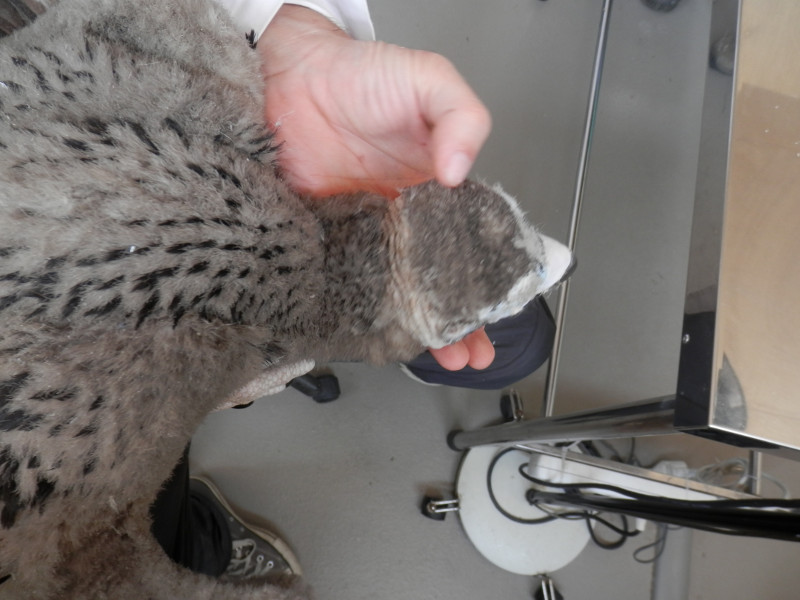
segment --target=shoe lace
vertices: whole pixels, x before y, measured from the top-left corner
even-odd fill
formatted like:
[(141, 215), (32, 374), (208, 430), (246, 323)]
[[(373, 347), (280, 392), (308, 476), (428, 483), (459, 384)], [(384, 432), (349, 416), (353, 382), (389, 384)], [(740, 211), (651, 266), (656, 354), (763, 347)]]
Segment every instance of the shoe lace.
[(263, 554), (257, 551), (257, 545), (255, 541), (248, 538), (233, 541), (233, 546), (231, 560), (226, 571), (227, 575), (239, 577), (250, 577), (263, 575), (272, 570), (275, 566), (274, 561), (270, 560)]

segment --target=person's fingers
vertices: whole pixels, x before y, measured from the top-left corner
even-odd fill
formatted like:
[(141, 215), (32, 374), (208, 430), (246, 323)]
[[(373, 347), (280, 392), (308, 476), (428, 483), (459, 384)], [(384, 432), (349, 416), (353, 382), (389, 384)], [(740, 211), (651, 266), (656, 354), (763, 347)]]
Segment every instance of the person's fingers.
[(447, 370), (456, 371), (466, 367), (469, 361), (469, 351), (463, 340), (442, 348), (429, 350), (431, 354), (441, 367)]
[(481, 370), (490, 366), (495, 357), (495, 350), (483, 327), (472, 333), (462, 340), (466, 347), (469, 353), (469, 358), (468, 365), (474, 369)]
[(478, 370), (487, 368), (492, 362), (495, 356), (494, 347), (482, 327), (464, 338), (463, 340), (442, 348), (429, 350), (437, 362), (445, 369), (454, 371), (459, 370), (469, 365), (473, 368)]
[(491, 118), (487, 109), (449, 61), (437, 55), (428, 55), (427, 59), (435, 62), (430, 68), (431, 88), (421, 95), (421, 108), (423, 118), (428, 122), (432, 132), (432, 148), (435, 175), (438, 181), (444, 185), (452, 187), (461, 183), (466, 177), (474, 161), (491, 130)]
[(436, 122), (432, 135), (435, 178), (445, 186), (454, 187), (462, 183), (467, 176), (483, 144), (488, 136), (491, 125), (488, 113), (476, 108), (455, 108), (441, 116), (440, 120)]

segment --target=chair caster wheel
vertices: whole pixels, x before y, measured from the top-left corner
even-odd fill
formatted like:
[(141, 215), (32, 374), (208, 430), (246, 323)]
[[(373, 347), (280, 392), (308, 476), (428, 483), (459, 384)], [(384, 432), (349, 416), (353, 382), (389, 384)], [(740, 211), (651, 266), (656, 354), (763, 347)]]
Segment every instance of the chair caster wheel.
[(422, 501), (421, 506), (421, 513), (425, 516), (433, 520), (440, 521), (444, 521), (448, 512), (454, 512), (458, 510), (458, 500), (454, 499), (446, 500), (430, 496), (425, 496)]
[(340, 395), (340, 389), (338, 379), (335, 375), (326, 374), (312, 375), (307, 374), (296, 378), (291, 381), (289, 385), (294, 388), (313, 399), (316, 403), (326, 403), (337, 399)]
[(547, 575), (539, 576), (539, 585), (533, 594), (534, 600), (564, 600), (563, 596), (555, 586), (553, 580)]
[(500, 410), (502, 418), (506, 422), (516, 422), (522, 420), (524, 417), (523, 404), (520, 396), (516, 390), (512, 389), (507, 392), (503, 393), (500, 399)]

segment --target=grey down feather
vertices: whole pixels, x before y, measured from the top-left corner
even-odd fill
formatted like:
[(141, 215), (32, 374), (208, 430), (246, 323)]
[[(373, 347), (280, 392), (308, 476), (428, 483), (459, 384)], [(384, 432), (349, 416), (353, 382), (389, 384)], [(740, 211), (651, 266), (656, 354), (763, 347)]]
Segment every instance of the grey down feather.
[(171, 563), (151, 537), (148, 509), (204, 415), (251, 382), (290, 365), (346, 359), (380, 363), (411, 358), (424, 348), (452, 343), (479, 326), (517, 312), (563, 271), (548, 251), (556, 247), (526, 223), (515, 203), (499, 190), (470, 181), (452, 190), (430, 183), (407, 189), (395, 202), (363, 193), (314, 202), (291, 191), (276, 174), (276, 150), (264, 125), (257, 57), (213, 2), (197, 0), (63, 0), (30, 25), (0, 40), (0, 579), (0, 597), (32, 599), (136, 598), (293, 599), (307, 595), (301, 586), (282, 587), (264, 582), (234, 585), (189, 572)]

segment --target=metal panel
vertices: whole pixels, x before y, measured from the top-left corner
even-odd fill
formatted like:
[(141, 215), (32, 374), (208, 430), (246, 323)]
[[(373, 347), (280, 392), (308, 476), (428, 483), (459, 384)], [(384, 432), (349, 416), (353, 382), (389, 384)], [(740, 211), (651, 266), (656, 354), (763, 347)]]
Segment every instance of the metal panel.
[[(800, 79), (796, 58), (800, 52), (800, 4), (792, 0), (777, 0), (767, 3), (756, 0), (743, 0), (740, 19), (725, 200), (714, 207), (697, 207), (696, 211), (717, 211), (722, 221), (717, 246), (721, 254), (718, 281), (709, 281), (704, 289), (694, 288), (688, 298), (676, 406), (676, 426), (692, 433), (745, 447), (800, 450), (800, 370), (797, 357), (800, 353), (800, 267), (796, 264), (800, 251)], [(705, 235), (705, 252), (716, 245), (707, 243), (714, 231), (695, 226), (692, 240)]]

